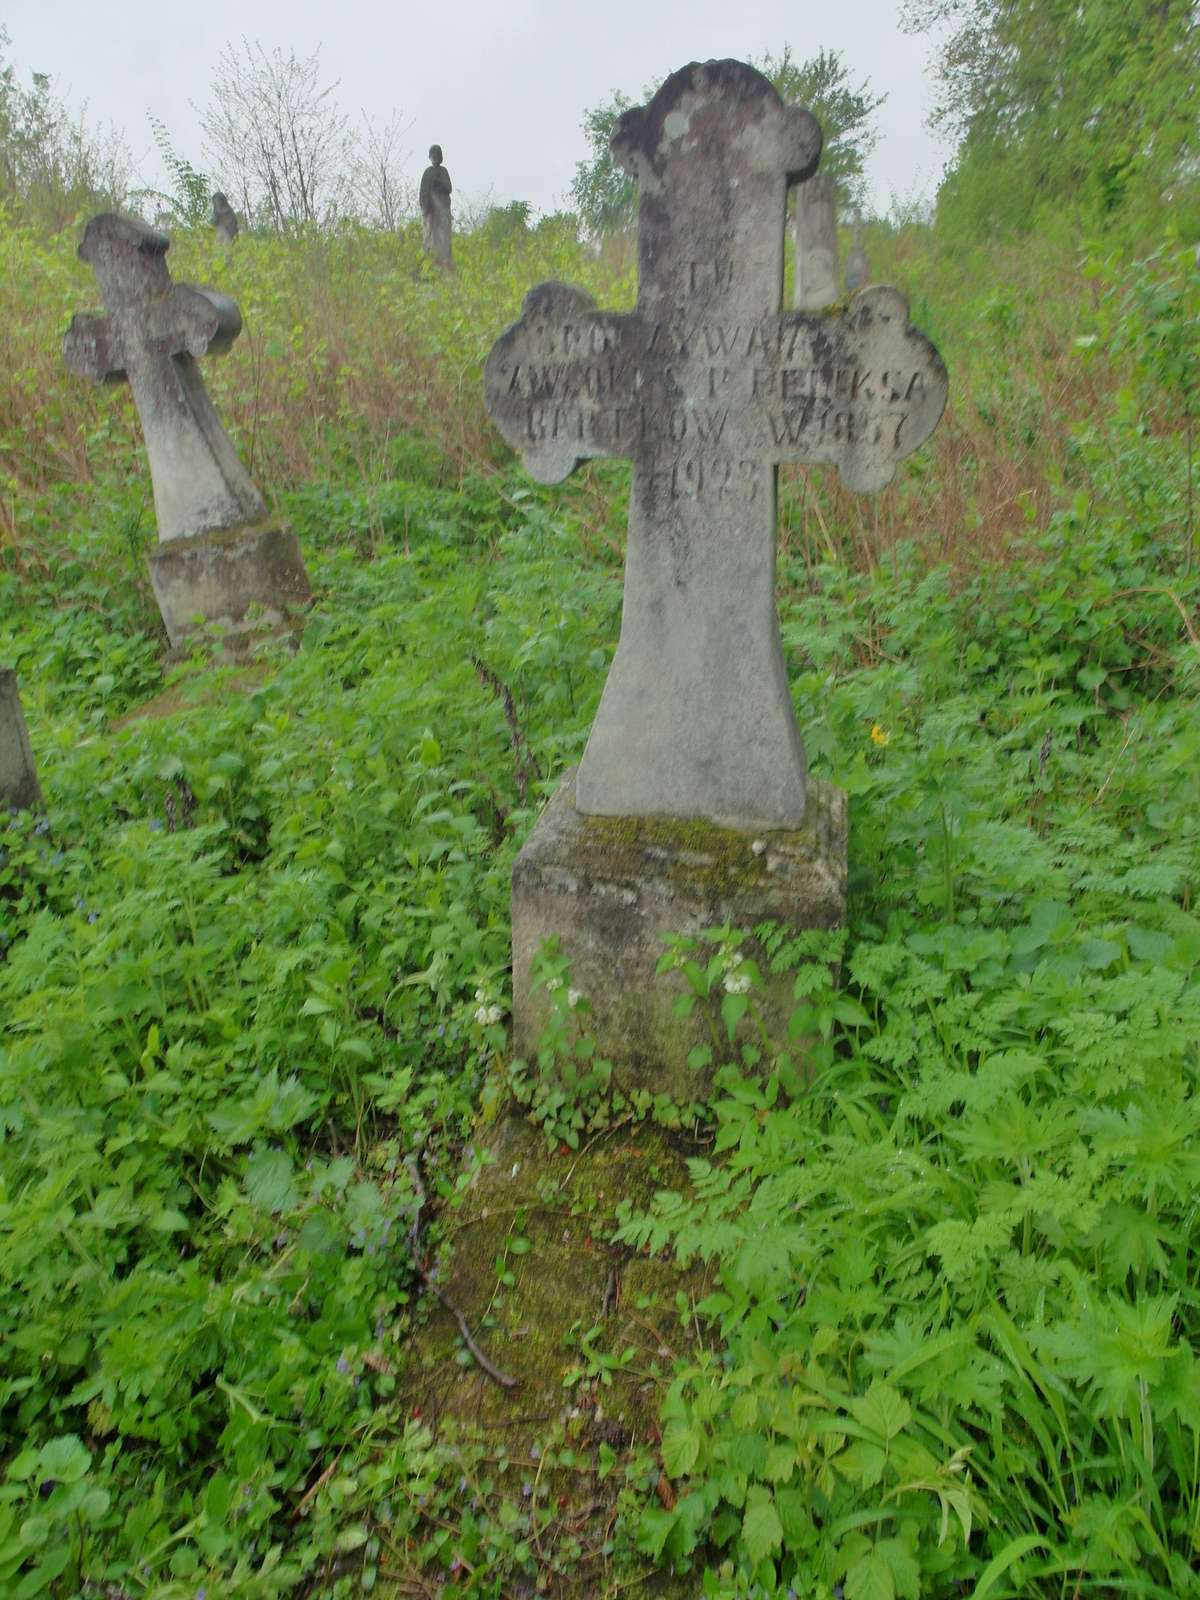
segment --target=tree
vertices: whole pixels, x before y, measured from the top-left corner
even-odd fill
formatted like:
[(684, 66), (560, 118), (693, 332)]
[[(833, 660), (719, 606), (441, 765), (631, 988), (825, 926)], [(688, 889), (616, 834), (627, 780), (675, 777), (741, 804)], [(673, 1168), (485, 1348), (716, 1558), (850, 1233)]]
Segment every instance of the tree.
[[(615, 91), (610, 99), (601, 106), (585, 111), (582, 127), (591, 151), (589, 159), (577, 163), (571, 190), (573, 200), (586, 229), (594, 235), (606, 235), (627, 226), (633, 219), (636, 197), (634, 182), (617, 162), (611, 150), (611, 140), (619, 117), (635, 103), (621, 91)], [(651, 100), (657, 84), (644, 90), (643, 101)]]
[(1079, 226), (1104, 225), (1124, 213), (1154, 211), (1195, 183), (1195, 131), (1200, 103), (1200, 30), (1192, 0), (904, 0), (900, 19), (907, 31), (936, 37), (934, 69), (937, 98), (931, 122), (958, 141), (958, 151), (938, 202), (943, 220), (975, 233), (1027, 230), (1050, 211), (1071, 213)]
[[(770, 79), (786, 103), (807, 106), (821, 123), (825, 139), (820, 171), (834, 180), (844, 204), (861, 199), (865, 161), (878, 139), (870, 121), (885, 97), (872, 95), (866, 79), (856, 88), (851, 85), (848, 67), (837, 52), (822, 50), (801, 64), (795, 61), (787, 44), (779, 56), (768, 54), (752, 63)], [(618, 90), (602, 105), (585, 112), (582, 127), (591, 152), (588, 159), (577, 164), (571, 192), (584, 226), (595, 235), (610, 233), (631, 223), (636, 205), (635, 184), (614, 159), (609, 143), (621, 114), (636, 102)], [(659, 86), (656, 82), (643, 91), (643, 103), (651, 98)]]
[(364, 112), (351, 173), (350, 189), (355, 213), (365, 223), (390, 231), (396, 231), (417, 211), (415, 185), (403, 175), (410, 153), (402, 150), (402, 142), (413, 123), (404, 123), (399, 112), (394, 111), (386, 121), (378, 121)]
[(2, 60), (10, 42), (7, 32), (0, 26), (0, 200), (60, 227), (69, 224), (80, 211), (118, 205), (128, 196), (133, 161), (122, 137), (112, 128), (93, 128), (86, 119), (86, 108), (76, 114), (69, 109), (47, 74), (31, 72), (28, 86), (21, 83), (12, 64)]
[(199, 115), (215, 182), (247, 217), (283, 232), (313, 224), (325, 226), (335, 221), (350, 205), (349, 185), (356, 145), (346, 117), (333, 97), (338, 83), (322, 84), (318, 48), (305, 58), (276, 48), (270, 51), (242, 37), (240, 51), (227, 43), (220, 55), (209, 104)]
[(164, 167), (171, 181), (170, 193), (147, 188), (139, 196), (141, 201), (157, 201), (165, 221), (195, 228), (209, 221), (214, 187), (207, 175), (194, 168), (190, 162), (176, 151), (165, 124), (150, 112), (147, 118)]

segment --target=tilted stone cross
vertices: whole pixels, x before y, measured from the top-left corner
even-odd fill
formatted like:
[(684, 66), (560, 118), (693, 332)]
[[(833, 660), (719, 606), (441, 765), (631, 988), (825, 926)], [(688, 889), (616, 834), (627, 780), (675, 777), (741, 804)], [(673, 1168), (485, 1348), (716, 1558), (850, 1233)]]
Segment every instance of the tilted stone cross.
[(650, 103), (621, 117), (612, 148), (639, 184), (639, 290), (635, 314), (604, 313), (584, 292), (556, 283), (540, 284), (525, 299), (522, 318), (496, 341), (484, 373), (488, 408), (501, 431), (539, 481), (558, 482), (588, 457), (623, 456), (634, 460), (621, 636), (577, 778), (577, 809), (590, 815), (695, 817), (743, 829), (795, 829), (805, 816), (806, 768), (786, 677), (774, 597), (777, 464), (834, 463), (848, 487), (879, 490), (937, 425), (948, 392), (945, 367), (931, 343), (908, 325), (906, 299), (892, 288), (874, 287), (856, 298), (843, 317), (782, 312), (787, 187), (815, 171), (821, 132), (808, 110), (785, 107), (765, 77), (738, 62), (688, 66), (670, 77)]
[(237, 304), (219, 292), (172, 282), (165, 259), (170, 237), (137, 220), (107, 212), (90, 220), (78, 253), (95, 271), (108, 315), (76, 314), (64, 339), (64, 358), (71, 369), (97, 383), (129, 381), (142, 424), (152, 478), (159, 538), (166, 541), (256, 522), (267, 515), (266, 503), (243, 466), (205, 390), (196, 358), (226, 352), (242, 328)]

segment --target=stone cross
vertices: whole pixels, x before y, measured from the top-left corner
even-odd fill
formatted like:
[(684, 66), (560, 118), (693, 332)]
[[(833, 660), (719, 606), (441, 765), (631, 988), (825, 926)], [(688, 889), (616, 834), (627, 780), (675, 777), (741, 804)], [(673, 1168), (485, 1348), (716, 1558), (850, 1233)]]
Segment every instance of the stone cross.
[(159, 538), (164, 542), (255, 522), (267, 516), (266, 504), (239, 459), (206, 392), (196, 360), (201, 354), (226, 352), (242, 328), (237, 304), (214, 290), (172, 283), (165, 259), (170, 237), (137, 220), (106, 212), (89, 221), (78, 254), (96, 273), (107, 314), (75, 314), (64, 339), (64, 357), (69, 368), (97, 383), (129, 381), (142, 425), (152, 478)]
[(837, 302), (840, 296), (836, 198), (836, 188), (828, 178), (814, 177), (796, 185), (794, 234), (795, 248), (794, 302), (795, 310), (805, 312), (820, 311)]
[(557, 283), (540, 284), (525, 299), (522, 318), (497, 340), (484, 370), (487, 405), (500, 430), (539, 481), (557, 483), (588, 457), (623, 456), (633, 460), (621, 639), (578, 773), (576, 804), (585, 815), (695, 817), (746, 830), (796, 828), (805, 816), (806, 766), (787, 683), (774, 597), (777, 464), (830, 462), (853, 490), (877, 490), (892, 480), (897, 462), (929, 437), (946, 403), (947, 371), (932, 344), (908, 325), (906, 300), (897, 290), (878, 286), (857, 297), (841, 318), (782, 311), (787, 189), (817, 167), (822, 133), (808, 110), (785, 107), (768, 80), (744, 64), (723, 61), (689, 65), (669, 78), (648, 105), (625, 113), (613, 136), (613, 150), (639, 184), (639, 289), (634, 314), (605, 313), (582, 291)]
[(869, 283), (870, 277), (869, 263), (861, 240), (862, 226), (861, 212), (857, 212), (855, 217), (852, 247), (847, 257), (845, 272), (846, 291), (853, 293), (859, 290)]
[(18, 693), (16, 674), (10, 669), (0, 667), (0, 808), (35, 808), (41, 805), (41, 794), (26, 726)]
[(451, 178), (443, 163), (443, 153), (440, 146), (434, 145), (429, 148), (429, 164), (420, 181), (418, 198), (423, 222), (423, 242), (427, 254), (444, 270), (453, 270), (452, 247)]

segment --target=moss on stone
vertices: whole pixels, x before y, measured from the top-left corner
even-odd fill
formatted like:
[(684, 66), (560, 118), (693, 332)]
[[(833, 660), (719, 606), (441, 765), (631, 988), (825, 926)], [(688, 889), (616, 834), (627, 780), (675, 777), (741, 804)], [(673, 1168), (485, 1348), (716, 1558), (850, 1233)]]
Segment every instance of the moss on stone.
[[(511, 1457), (511, 1470), (497, 1474), (498, 1490), (519, 1502), (531, 1450), (556, 1439), (571, 1446), (583, 1468), (554, 1481), (554, 1494), (567, 1522), (577, 1512), (589, 1529), (606, 1527), (625, 1479), (619, 1463), (639, 1450), (656, 1449), (658, 1412), (673, 1356), (687, 1351), (675, 1300), (680, 1291), (691, 1300), (708, 1292), (709, 1276), (698, 1268), (685, 1273), (669, 1260), (646, 1258), (611, 1243), (619, 1201), (646, 1207), (658, 1189), (687, 1185), (686, 1156), (661, 1130), (643, 1124), (615, 1128), (578, 1152), (547, 1149), (544, 1136), (513, 1108), (482, 1137), (494, 1161), (482, 1169), (458, 1206), (447, 1212), (440, 1284), (493, 1364), (519, 1381), (516, 1389), (504, 1390), (462, 1357), (463, 1345), (453, 1314), (427, 1295), (428, 1320), (413, 1335), (402, 1381), (407, 1408), (418, 1410), (444, 1445), (485, 1437), (491, 1454)], [(610, 1370), (607, 1383), (593, 1370), (566, 1384), (571, 1368), (587, 1367), (578, 1339), (597, 1326), (596, 1348), (612, 1356), (634, 1347), (633, 1360)], [(551, 1592), (567, 1600), (600, 1595), (595, 1569), (584, 1562), (576, 1580), (560, 1579)], [(616, 1451), (619, 1466), (602, 1480), (593, 1470), (602, 1443)], [(691, 1593), (665, 1574), (644, 1593)], [(498, 1261), (515, 1274), (515, 1286), (498, 1291)], [(505, 1249), (514, 1236), (529, 1242), (521, 1255)]]

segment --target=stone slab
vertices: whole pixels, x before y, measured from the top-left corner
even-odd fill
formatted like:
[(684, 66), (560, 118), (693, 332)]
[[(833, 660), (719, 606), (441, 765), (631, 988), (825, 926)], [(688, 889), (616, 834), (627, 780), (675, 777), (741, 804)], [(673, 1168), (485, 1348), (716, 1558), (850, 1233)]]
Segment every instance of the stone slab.
[(42, 798), (27, 729), (18, 692), (16, 673), (10, 669), (0, 668), (0, 808), (18, 810), (40, 806)]
[(197, 615), (236, 638), (264, 629), (276, 628), (307, 607), (311, 600), (311, 589), (296, 533), (283, 525), (269, 524), (223, 530), (161, 543), (149, 557), (151, 580), (172, 648), (179, 646), (197, 629)]
[[(834, 928), (845, 922), (847, 870), (847, 805), (844, 791), (810, 778), (803, 821), (797, 829), (753, 835), (703, 822), (663, 818), (587, 816), (578, 810), (574, 770), (568, 773), (514, 863), (512, 883), (514, 1054), (535, 1060), (549, 1005), (545, 990), (533, 988), (533, 964), (544, 940), (555, 935), (570, 964), (570, 983), (592, 1003), (588, 1026), (596, 1033), (599, 1056), (612, 1060), (620, 1083), (665, 1094), (680, 1103), (702, 1098), (709, 1084), (685, 1060), (695, 1044), (712, 1044), (708, 1020), (698, 1012), (683, 1021), (674, 1016), (673, 1000), (683, 987), (679, 974), (655, 975), (666, 932), (693, 933), (726, 925), (745, 930), (769, 919), (797, 930)], [(766, 973), (767, 987), (757, 998), (769, 1035), (783, 1042), (794, 1003), (790, 977), (772, 980)], [(753, 938), (741, 943), (747, 955), (759, 955)]]
[(795, 253), (794, 308), (801, 312), (818, 312), (836, 303), (840, 297), (838, 237), (835, 185), (827, 178), (815, 177), (796, 185), (794, 231)]

